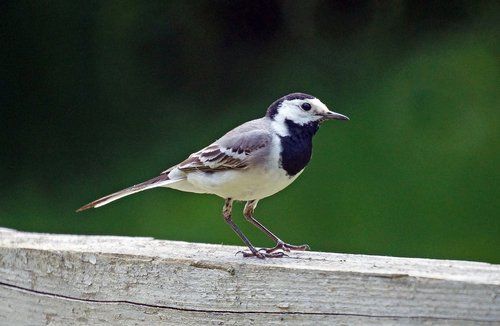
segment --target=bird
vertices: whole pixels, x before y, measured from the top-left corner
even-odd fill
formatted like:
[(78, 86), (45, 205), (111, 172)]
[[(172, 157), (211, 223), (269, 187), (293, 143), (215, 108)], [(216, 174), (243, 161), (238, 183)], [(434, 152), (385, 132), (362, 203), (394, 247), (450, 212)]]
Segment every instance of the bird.
[[(214, 194), (224, 199), (222, 214), (225, 221), (247, 247), (250, 251), (241, 251), (244, 257), (273, 258), (286, 256), (292, 250), (304, 251), (311, 248), (307, 245), (292, 245), (284, 242), (256, 219), (253, 214), (259, 201), (288, 187), (304, 170), (311, 158), (313, 145), (312, 140), (322, 123), (332, 120), (350, 120), (347, 116), (332, 111), (316, 97), (304, 93), (296, 92), (283, 96), (272, 103), (267, 109), (264, 117), (246, 122), (231, 130), (217, 140), (151, 179), (95, 200), (79, 208), (77, 212), (92, 208), (100, 207), (126, 196), (157, 187), (165, 187), (187, 192)], [(245, 219), (257, 227), (275, 242), (275, 247), (269, 248), (257, 249), (234, 222), (232, 216), (232, 208), (235, 201), (245, 201), (243, 212)]]

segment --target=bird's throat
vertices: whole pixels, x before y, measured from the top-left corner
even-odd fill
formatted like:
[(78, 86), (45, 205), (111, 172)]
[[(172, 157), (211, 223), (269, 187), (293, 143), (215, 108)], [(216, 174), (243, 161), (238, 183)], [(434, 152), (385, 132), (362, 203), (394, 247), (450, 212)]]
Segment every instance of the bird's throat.
[(280, 166), (286, 171), (289, 176), (293, 176), (303, 170), (310, 160), (312, 153), (312, 139), (319, 128), (319, 122), (312, 122), (303, 125), (297, 124), (289, 120), (285, 120), (284, 122), (288, 129), (288, 136), (280, 136), (282, 150), (280, 154)]

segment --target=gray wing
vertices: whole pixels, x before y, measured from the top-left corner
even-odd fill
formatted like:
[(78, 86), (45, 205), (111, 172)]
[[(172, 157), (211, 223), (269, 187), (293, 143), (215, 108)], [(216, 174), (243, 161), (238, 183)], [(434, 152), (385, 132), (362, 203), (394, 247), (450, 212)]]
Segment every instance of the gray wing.
[(180, 170), (186, 172), (197, 170), (206, 172), (211, 171), (220, 171), (232, 169), (242, 169), (247, 168), (249, 163), (255, 158), (268, 150), (272, 140), (272, 135), (269, 130), (265, 128), (263, 121), (259, 119), (247, 123), (239, 127), (234, 129), (210, 145), (197, 152), (192, 154), (185, 160), (176, 166)]

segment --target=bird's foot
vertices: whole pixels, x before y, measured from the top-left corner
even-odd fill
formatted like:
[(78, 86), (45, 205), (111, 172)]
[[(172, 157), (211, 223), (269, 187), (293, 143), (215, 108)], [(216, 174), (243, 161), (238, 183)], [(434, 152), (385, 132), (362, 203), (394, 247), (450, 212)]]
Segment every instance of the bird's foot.
[(310, 250), (310, 246), (306, 244), (297, 246), (298, 245), (291, 245), (284, 242), (280, 240), (278, 240), (275, 247), (266, 249), (260, 249), (266, 251), (266, 253), (274, 253), (280, 250), (283, 251), (289, 252), (292, 250), (301, 251), (305, 251)]
[(259, 249), (261, 250), (249, 251), (239, 251), (235, 254), (241, 253), (244, 257), (256, 257), (260, 259), (271, 258), (279, 258), (288, 256), (285, 252), (281, 251), (279, 251), (267, 252), (268, 249)]
[(236, 253), (242, 253), (244, 257), (256, 257), (261, 259), (268, 258), (274, 258), (289, 257), (285, 252), (289, 252), (293, 250), (299, 251), (303, 251), (310, 250), (310, 248), (307, 244), (296, 246), (298, 245), (291, 245), (283, 242), (279, 239), (277, 243), (274, 248), (263, 248), (258, 250), (254, 248), (254, 249), (250, 251), (240, 251)]

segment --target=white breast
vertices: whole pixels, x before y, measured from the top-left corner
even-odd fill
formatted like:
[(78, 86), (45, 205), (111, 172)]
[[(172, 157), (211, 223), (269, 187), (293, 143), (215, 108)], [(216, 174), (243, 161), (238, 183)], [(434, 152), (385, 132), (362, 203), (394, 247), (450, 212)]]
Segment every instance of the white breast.
[(294, 181), (300, 173), (292, 177), (287, 176), (283, 170), (273, 170), (253, 169), (251, 170), (231, 170), (212, 173), (197, 172), (188, 174), (187, 182), (202, 192), (218, 195), (223, 198), (231, 198), (244, 201), (248, 200), (261, 199), (272, 195), (282, 190)]
[(229, 198), (242, 201), (260, 199), (270, 196), (282, 190), (293, 182), (299, 176), (302, 171), (292, 177), (288, 176), (284, 170), (279, 167), (279, 155), (281, 150), (281, 146), (278, 135), (271, 143), (272, 148), (266, 159), (243, 169), (220, 171), (210, 173), (200, 172), (192, 172), (188, 173), (186, 181), (198, 192), (208, 193), (217, 195), (223, 198)]

